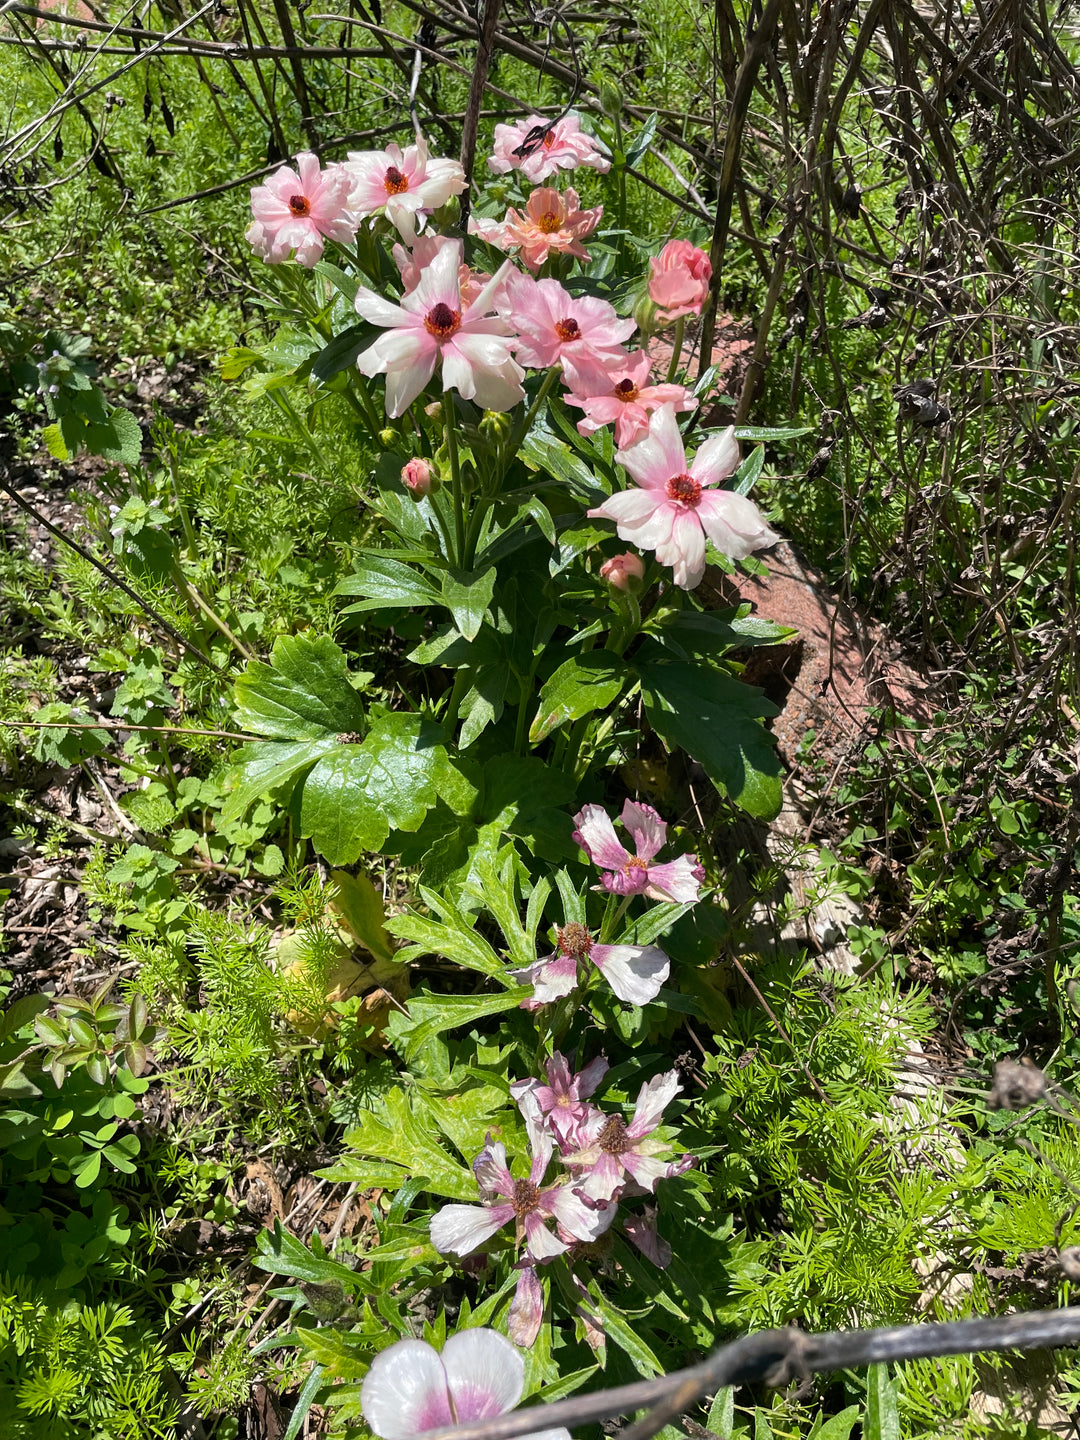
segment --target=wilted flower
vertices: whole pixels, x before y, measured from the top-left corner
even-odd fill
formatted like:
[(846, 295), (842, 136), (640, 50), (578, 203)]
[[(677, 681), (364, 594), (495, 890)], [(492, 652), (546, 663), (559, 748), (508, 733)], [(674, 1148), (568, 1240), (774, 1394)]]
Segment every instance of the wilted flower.
[(650, 259), (649, 296), (658, 308), (657, 317), (665, 323), (687, 315), (700, 313), (708, 297), (712, 271), (710, 259), (703, 251), (684, 240), (672, 240), (667, 243), (658, 256)]
[[(593, 138), (581, 130), (579, 116), (570, 114), (552, 123), (540, 116), (533, 115), (512, 125), (500, 124), (495, 126), (493, 154), (488, 159), (489, 168), (496, 174), (505, 174), (517, 168), (535, 185), (560, 171), (586, 166), (603, 173), (610, 169), (610, 162)], [(528, 152), (523, 155), (514, 153), (524, 148)]]
[(582, 366), (590, 372), (615, 361), (622, 354), (621, 345), (635, 329), (633, 319), (620, 319), (611, 305), (598, 297), (570, 295), (558, 281), (550, 278), (541, 280), (519, 274), (507, 284), (503, 312), (511, 316), (519, 335), (515, 353), (520, 363), (531, 368), (547, 368), (560, 362), (568, 376), (574, 377)]
[(261, 185), (250, 190), (253, 222), (246, 233), (246, 238), (260, 257), (270, 263), (281, 263), (294, 249), (296, 261), (308, 268), (313, 267), (322, 256), (325, 237), (347, 245), (354, 239), (357, 222), (349, 207), (351, 177), (342, 165), (330, 165), (323, 171), (315, 154), (304, 152), (296, 157), (297, 170), (284, 165)]
[(563, 1150), (577, 1145), (577, 1129), (593, 1109), (586, 1102), (596, 1089), (609, 1067), (606, 1058), (598, 1056), (576, 1075), (571, 1072), (566, 1058), (556, 1051), (546, 1065), (547, 1085), (533, 1077), (510, 1085), (510, 1094), (524, 1109), (526, 1104), (535, 1104)]
[(504, 222), (480, 218), (470, 218), (469, 231), (502, 250), (520, 247), (520, 257), (530, 269), (537, 271), (552, 251), (570, 254), (586, 261), (589, 257), (579, 240), (595, 231), (603, 212), (602, 206), (586, 211), (581, 211), (577, 193), (569, 186), (563, 195), (553, 188), (537, 188), (529, 195), (523, 215), (511, 206)]
[(685, 854), (673, 861), (657, 865), (650, 863), (666, 842), (667, 825), (652, 807), (627, 799), (619, 818), (634, 840), (635, 852), (632, 856), (618, 840), (611, 819), (601, 805), (587, 804), (575, 817), (574, 840), (605, 873), (600, 877), (605, 890), (621, 895), (644, 894), (655, 900), (693, 903), (698, 900), (705, 873), (694, 854)]
[(580, 1198), (573, 1186), (564, 1181), (541, 1190), (541, 1182), (553, 1155), (553, 1141), (544, 1129), (538, 1106), (526, 1097), (522, 1105), (533, 1158), (528, 1178), (515, 1180), (509, 1169), (504, 1145), (489, 1138), (473, 1166), (484, 1203), (480, 1205), (451, 1204), (443, 1207), (430, 1221), (431, 1242), (440, 1253), (470, 1254), (510, 1221), (515, 1223), (517, 1243), (524, 1241), (527, 1257), (532, 1261), (552, 1259), (570, 1247), (544, 1223), (553, 1218), (572, 1238), (591, 1243), (611, 1225), (615, 1207), (592, 1208)]
[(647, 435), (650, 413), (666, 403), (671, 403), (676, 411), (692, 410), (696, 403), (690, 392), (681, 384), (649, 384), (651, 361), (647, 353), (639, 350), (628, 355), (623, 354), (606, 367), (576, 368), (567, 376), (571, 391), (563, 396), (565, 403), (582, 408), (586, 416), (576, 424), (578, 431), (585, 436), (614, 422), (616, 443), (622, 449)]
[(659, 1180), (685, 1173), (694, 1163), (694, 1156), (686, 1154), (673, 1161), (661, 1161), (655, 1156), (671, 1149), (667, 1142), (649, 1138), (660, 1124), (665, 1107), (681, 1089), (676, 1070), (672, 1070), (644, 1084), (640, 1089), (629, 1126), (619, 1115), (606, 1115), (596, 1110), (581, 1128), (583, 1143), (578, 1152), (564, 1156), (567, 1166), (580, 1172), (581, 1190), (596, 1201), (611, 1201), (629, 1181), (650, 1193), (654, 1193)]
[(403, 151), (395, 144), (388, 145), (384, 151), (350, 152), (345, 167), (352, 181), (351, 203), (359, 219), (384, 212), (406, 243), (411, 245), (424, 225), (428, 214), (441, 207), (450, 197), (462, 193), (466, 183), (462, 167), (457, 161), (441, 158), (430, 159), (425, 140), (417, 136), (417, 142)]
[[(383, 1440), (411, 1440), (427, 1430), (499, 1416), (516, 1407), (524, 1389), (524, 1362), (507, 1338), (488, 1328), (476, 1327), (449, 1337), (440, 1353), (423, 1340), (401, 1339), (375, 1357), (361, 1387), (361, 1411), (372, 1432)], [(531, 1434), (526, 1440), (570, 1440), (567, 1430), (549, 1430)]]
[(653, 414), (647, 436), (616, 455), (639, 487), (616, 493), (587, 515), (615, 520), (619, 538), (646, 550), (655, 550), (659, 563), (672, 566), (675, 585), (692, 590), (704, 576), (707, 536), (721, 553), (739, 559), (776, 542), (779, 537), (769, 528), (755, 502), (730, 490), (708, 490), (735, 472), (740, 459), (733, 426), (704, 442), (689, 468), (673, 405), (666, 404)]
[(420, 500), (433, 489), (433, 471), (430, 462), (423, 458), (413, 458), (402, 468), (400, 477), (408, 493), (415, 499)]
[(415, 288), (396, 305), (362, 286), (357, 293), (354, 307), (362, 317), (388, 331), (357, 358), (357, 366), (364, 375), (386, 374), (386, 414), (396, 418), (402, 414), (427, 384), (441, 360), (443, 389), (454, 389), (487, 410), (508, 410), (524, 397), (520, 383), (525, 371), (512, 359), (509, 324), (491, 313), (495, 294), (503, 282), (507, 263), (469, 306), (462, 300), (459, 277), (462, 249), (459, 241), (440, 249), (424, 269)]
[(668, 977), (670, 966), (669, 958), (655, 946), (620, 945), (603, 945), (596, 943), (588, 929), (580, 923), (572, 922), (557, 931), (557, 951), (511, 974), (534, 987), (533, 997), (523, 1002), (523, 1008), (534, 1009), (570, 994), (577, 987), (579, 961), (591, 961), (605, 977), (616, 995), (625, 1002), (640, 1006), (653, 1000)]
[(642, 1216), (626, 1216), (622, 1222), (623, 1231), (637, 1248), (660, 1269), (666, 1269), (672, 1259), (671, 1245), (659, 1234), (656, 1220), (657, 1206), (645, 1206)]
[(640, 582), (644, 575), (644, 564), (639, 556), (631, 550), (610, 558), (601, 565), (599, 574), (614, 588), (623, 591), (635, 588), (636, 582)]

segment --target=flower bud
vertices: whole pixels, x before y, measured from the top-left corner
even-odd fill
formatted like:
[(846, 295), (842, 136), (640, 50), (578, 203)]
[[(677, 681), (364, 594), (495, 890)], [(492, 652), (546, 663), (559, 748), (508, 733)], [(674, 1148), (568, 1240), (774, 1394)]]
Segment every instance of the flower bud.
[(641, 334), (643, 345), (656, 327), (656, 308), (648, 293), (643, 292), (633, 308), (633, 317)]
[(418, 501), (431, 492), (435, 484), (432, 466), (425, 458), (413, 458), (401, 469), (401, 480), (411, 497)]
[(599, 89), (599, 95), (601, 107), (605, 115), (613, 119), (618, 117), (622, 113), (623, 107), (623, 99), (621, 90), (613, 81), (606, 77), (600, 80)]
[(434, 401), (424, 407), (424, 412), (434, 423), (441, 423), (443, 419), (443, 405), (441, 401)]
[(690, 314), (700, 314), (708, 297), (712, 273), (711, 263), (708, 254), (686, 240), (672, 240), (667, 243), (658, 256), (650, 260), (649, 296), (658, 308), (658, 318), (665, 323)]
[(509, 437), (512, 429), (511, 417), (508, 412), (485, 411), (479, 423), (479, 430), (496, 442)]
[(380, 431), (378, 437), (381, 447), (385, 450), (391, 449), (398, 438), (397, 432), (392, 427), (387, 427)]
[(624, 591), (628, 590), (637, 591), (644, 576), (644, 564), (640, 557), (632, 551), (628, 551), (607, 560), (600, 568), (600, 576), (608, 582), (613, 588)]

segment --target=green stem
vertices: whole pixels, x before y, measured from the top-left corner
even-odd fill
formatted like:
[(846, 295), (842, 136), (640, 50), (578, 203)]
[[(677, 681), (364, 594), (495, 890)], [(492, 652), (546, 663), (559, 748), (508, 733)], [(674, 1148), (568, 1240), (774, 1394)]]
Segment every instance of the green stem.
[[(623, 131), (620, 118), (615, 115), (614, 120), (617, 150), (622, 158), (618, 168), (618, 195), (617, 204), (618, 226), (621, 231), (626, 229), (626, 162)], [(623, 237), (620, 235), (618, 243), (621, 252)]]
[(289, 421), (298, 435), (310, 449), (324, 478), (331, 474), (332, 470), (313, 435), (301, 419), (288, 396), (280, 389), (271, 389), (266, 392)]
[(667, 383), (673, 383), (678, 370), (683, 345), (685, 324), (685, 316), (679, 316), (676, 321), (673, 344), (672, 356), (667, 375)]
[(622, 919), (629, 907), (633, 899), (633, 895), (623, 896), (617, 910), (612, 915), (610, 903), (604, 919), (601, 931), (601, 944), (608, 944), (616, 932)]
[(501, 484), (525, 438), (540, 408), (561, 372), (561, 367), (557, 364), (549, 369), (530, 408), (512, 433), (499, 468), (495, 488), (496, 493), (501, 488)]
[(179, 489), (177, 460), (175, 453), (169, 453), (168, 466), (173, 492), (186, 538), (189, 558), (195, 560), (197, 556), (197, 547), (194, 533), (189, 514), (181, 498)]
[(456, 547), (455, 563), (462, 567), (465, 558), (466, 542), (464, 499), (461, 482), (460, 467), (455, 426), (455, 418), (451, 399), (448, 395), (444, 400), (445, 437), (450, 464), (454, 512)]

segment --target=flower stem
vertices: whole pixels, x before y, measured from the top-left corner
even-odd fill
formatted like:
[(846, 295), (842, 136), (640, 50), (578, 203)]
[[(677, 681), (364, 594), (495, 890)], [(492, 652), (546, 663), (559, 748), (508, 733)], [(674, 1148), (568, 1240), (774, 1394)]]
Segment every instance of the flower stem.
[(448, 395), (444, 400), (445, 436), (450, 465), (454, 512), (456, 547), (454, 563), (460, 566), (464, 563), (466, 549), (466, 538), (464, 504), (455, 426), (455, 418), (451, 399)]
[(561, 367), (557, 364), (549, 369), (530, 408), (515, 428), (509, 440), (497, 474), (495, 489), (497, 493), (537, 414), (561, 372)]
[(683, 345), (685, 324), (685, 316), (680, 316), (676, 321), (673, 342), (672, 356), (667, 375), (667, 383), (673, 383), (678, 370)]
[(626, 895), (621, 898), (621, 903), (612, 915), (610, 903), (605, 915), (601, 931), (601, 943), (610, 943), (633, 899), (634, 895)]

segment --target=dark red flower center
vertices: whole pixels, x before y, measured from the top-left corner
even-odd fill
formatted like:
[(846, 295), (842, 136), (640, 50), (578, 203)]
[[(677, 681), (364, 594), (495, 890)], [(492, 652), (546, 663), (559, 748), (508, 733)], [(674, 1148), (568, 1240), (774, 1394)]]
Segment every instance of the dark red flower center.
[(600, 1149), (607, 1153), (617, 1155), (624, 1153), (633, 1147), (634, 1141), (628, 1136), (626, 1124), (620, 1116), (611, 1116), (607, 1121), (598, 1138), (598, 1142)]
[(396, 166), (390, 166), (385, 173), (384, 182), (384, 187), (388, 195), (393, 195), (403, 193), (409, 189), (409, 180)]
[(702, 485), (686, 472), (670, 479), (667, 483), (666, 489), (669, 498), (691, 507), (696, 507), (700, 500), (702, 491)]
[(305, 217), (310, 215), (311, 208), (310, 203), (306, 196), (299, 194), (295, 194), (290, 197), (288, 204), (291, 212), (295, 217)]
[(557, 931), (557, 938), (560, 951), (565, 955), (576, 959), (580, 959), (588, 956), (593, 946), (593, 941), (589, 931), (584, 925), (573, 921)]
[(576, 319), (569, 317), (558, 321), (555, 326), (556, 333), (563, 342), (569, 342), (581, 337), (581, 329)]
[(460, 327), (461, 321), (460, 311), (453, 309), (444, 302), (439, 302), (430, 310), (425, 318), (425, 327), (429, 333), (441, 343), (450, 339)]
[(635, 401), (638, 397), (639, 391), (631, 378), (627, 377), (617, 383), (614, 389), (614, 395), (621, 401), (628, 403)]
[(514, 1183), (514, 1190), (512, 1200), (515, 1215), (521, 1217), (535, 1210), (538, 1206), (539, 1196), (537, 1186), (527, 1179), (517, 1179)]

